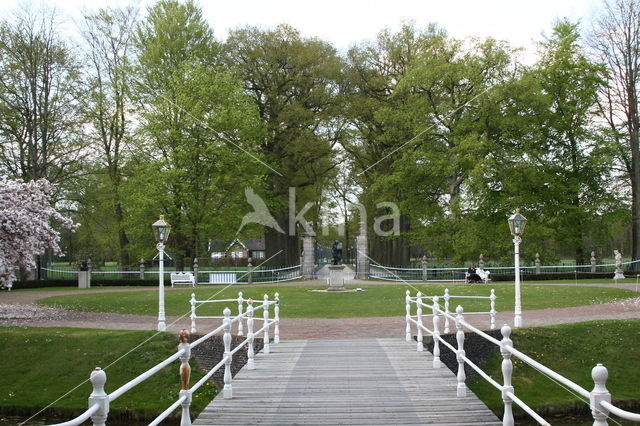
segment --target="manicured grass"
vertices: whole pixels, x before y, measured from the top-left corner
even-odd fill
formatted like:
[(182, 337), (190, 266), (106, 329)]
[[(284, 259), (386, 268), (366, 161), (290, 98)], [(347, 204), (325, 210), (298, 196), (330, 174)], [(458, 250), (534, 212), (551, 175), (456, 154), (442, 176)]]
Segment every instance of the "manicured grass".
[[(104, 368), (107, 375), (106, 391), (111, 392), (172, 354), (176, 351), (178, 342), (175, 334), (161, 333), (122, 360), (107, 368), (112, 363), (142, 342), (153, 336), (155, 332), (57, 328), (0, 327), (0, 379), (0, 411), (7, 413), (24, 414), (35, 413), (78, 385), (84, 383), (67, 396), (54, 404), (54, 409), (47, 415), (61, 415), (68, 419), (87, 409), (87, 399), (92, 390), (88, 380), (90, 372), (97, 366)], [(177, 361), (110, 404), (110, 416), (137, 417), (155, 415), (164, 410), (176, 400), (180, 387), (178, 368), (181, 363)], [(208, 382), (194, 395), (193, 410), (198, 413), (217, 393), (214, 385)], [(192, 361), (192, 384), (203, 375), (202, 370)]]
[[(197, 300), (236, 298), (241, 290), (245, 298), (261, 299), (266, 292), (272, 299), (275, 292), (279, 292), (281, 300), (281, 316), (292, 318), (332, 318), (401, 316), (405, 314), (404, 299), (407, 288), (413, 296), (418, 290), (429, 296), (442, 295), (446, 287), (438, 285), (418, 285), (412, 286), (398, 285), (362, 285), (363, 292), (344, 292), (315, 293), (307, 290), (327, 287), (309, 286), (270, 286), (256, 287), (244, 285), (235, 285), (226, 289), (218, 287), (175, 289), (167, 289), (165, 295), (166, 315), (179, 316), (190, 312), (189, 296), (195, 291)], [(589, 287), (552, 285), (522, 285), (522, 304), (524, 310), (588, 305), (608, 302), (638, 296), (634, 291), (617, 288)], [(49, 297), (38, 302), (45, 305), (90, 312), (107, 312), (146, 315), (156, 315), (158, 310), (158, 291), (139, 291), (141, 292), (88, 293), (79, 295)], [(470, 285), (448, 286), (451, 295), (473, 295), (489, 296), (490, 288), (495, 288), (497, 297), (496, 308), (499, 312), (513, 310), (514, 298), (514, 285), (495, 283), (491, 285)], [(451, 299), (451, 311), (460, 303), (468, 312), (489, 311), (489, 300)], [(236, 309), (235, 301), (203, 305), (197, 309), (199, 315), (220, 315), (225, 306)]]
[[(579, 323), (540, 328), (527, 328), (514, 330), (511, 337), (515, 348), (576, 383), (589, 391), (593, 389), (594, 385), (591, 375), (592, 368), (598, 363), (604, 364), (610, 374), (606, 385), (614, 401), (640, 401), (639, 385), (640, 381), (640, 368), (637, 368), (640, 357), (640, 320), (610, 320)], [(584, 405), (580, 400), (559, 385), (514, 357), (513, 385), (517, 396), (534, 409), (546, 408), (569, 409), (575, 405)], [(469, 386), (493, 411), (502, 415), (503, 407), (500, 392), (481, 378), (476, 377)], [(501, 384), (502, 381), (501, 365), (502, 357), (498, 351), (488, 360), (483, 369)]]

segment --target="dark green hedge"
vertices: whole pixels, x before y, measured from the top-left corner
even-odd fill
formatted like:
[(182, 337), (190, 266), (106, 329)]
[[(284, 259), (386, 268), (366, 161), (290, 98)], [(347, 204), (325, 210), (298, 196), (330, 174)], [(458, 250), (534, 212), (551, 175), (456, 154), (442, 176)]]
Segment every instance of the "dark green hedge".
[[(571, 280), (576, 278), (581, 279), (595, 279), (612, 280), (614, 273), (612, 272), (576, 272), (571, 272), (559, 272), (535, 274), (531, 274), (521, 275), (521, 280), (526, 281), (551, 280)], [(515, 278), (513, 274), (491, 274), (492, 281), (514, 281)], [(625, 272), (626, 277), (631, 277), (632, 273)]]
[[(40, 288), (63, 287), (77, 287), (78, 283), (77, 280), (69, 280), (52, 279), (48, 280), (34, 280), (14, 281), (12, 289), (25, 289)], [(144, 280), (121, 280), (99, 279), (91, 279), (91, 287), (107, 287), (130, 286), (158, 286), (158, 279)], [(165, 281), (165, 286), (171, 286), (171, 281)]]

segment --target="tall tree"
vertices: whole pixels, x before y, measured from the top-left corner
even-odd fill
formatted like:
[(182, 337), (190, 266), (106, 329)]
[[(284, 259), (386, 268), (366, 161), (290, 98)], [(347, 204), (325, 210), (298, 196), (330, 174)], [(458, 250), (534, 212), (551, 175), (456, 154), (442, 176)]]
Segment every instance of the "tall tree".
[(631, 244), (633, 260), (640, 258), (640, 113), (638, 100), (640, 96), (640, 0), (612, 0), (603, 2), (603, 8), (596, 20), (590, 44), (594, 51), (597, 59), (607, 66), (607, 84), (601, 87), (600, 108), (601, 115), (609, 127), (609, 137), (617, 146), (619, 158), (626, 169), (624, 179), (630, 181), (631, 193), (632, 240)]
[[(544, 176), (546, 192), (554, 195), (544, 200), (546, 220), (557, 228), (556, 238), (574, 248), (576, 264), (586, 263), (585, 238), (592, 218), (603, 211), (602, 207), (607, 199), (604, 182), (608, 165), (599, 144), (592, 120), (597, 98), (601, 68), (588, 60), (579, 45), (579, 29), (577, 24), (564, 20), (554, 24), (552, 36), (542, 43), (542, 57), (533, 72), (533, 77), (539, 83), (544, 107), (538, 114), (541, 136), (530, 158)], [(533, 198), (541, 198), (539, 194), (531, 194)]]
[(4, 19), (0, 24), (0, 167), (5, 174), (27, 180), (46, 178), (53, 183), (66, 183), (78, 173), (84, 145), (80, 133), (83, 120), (83, 105), (81, 101), (80, 70), (71, 48), (58, 34), (55, 14), (51, 11), (24, 8), (16, 13), (13, 19)]
[(204, 251), (207, 241), (218, 236), (229, 237), (236, 230), (240, 219), (238, 213), (244, 200), (244, 186), (253, 186), (260, 175), (261, 163), (258, 158), (257, 148), (260, 136), (256, 110), (236, 76), (220, 66), (217, 57), (219, 48), (213, 37), (213, 32), (203, 18), (201, 10), (191, 1), (161, 0), (149, 8), (148, 16), (138, 28), (136, 40), (139, 51), (138, 81), (136, 87), (142, 97), (141, 101), (145, 108), (143, 115), (144, 153), (137, 158), (137, 175), (128, 181), (131, 210), (131, 219), (139, 222), (138, 230), (149, 231), (144, 223), (162, 211), (174, 228), (169, 246), (174, 248), (179, 268), (184, 257), (193, 257)]
[[(347, 71), (350, 93), (347, 104), (347, 115), (354, 130), (354, 135), (343, 142), (344, 149), (353, 157), (357, 184), (363, 188), (360, 200), (371, 216), (381, 212), (375, 209), (378, 202), (393, 202), (400, 203), (407, 199), (409, 188), (397, 181), (398, 175), (393, 173), (393, 168), (403, 144), (412, 139), (418, 125), (412, 121), (415, 117), (407, 113), (407, 92), (402, 93), (397, 89), (421, 52), (437, 42), (445, 34), (434, 26), (420, 33), (411, 25), (404, 25), (396, 34), (386, 29), (379, 34), (375, 43), (364, 43), (351, 49), (348, 53), (349, 66)], [(400, 217), (400, 236), (388, 238), (369, 231), (371, 242), (371, 256), (376, 262), (402, 264), (409, 261), (407, 234), (409, 230), (409, 217), (405, 214)]]
[(134, 30), (137, 23), (137, 10), (133, 8), (117, 9), (106, 8), (86, 15), (82, 34), (87, 46), (89, 91), (91, 100), (88, 109), (88, 117), (92, 126), (90, 135), (95, 147), (98, 164), (98, 172), (106, 174), (106, 180), (97, 180), (107, 185), (102, 193), (106, 198), (105, 203), (112, 216), (118, 237), (118, 255), (121, 266), (130, 265), (130, 258), (127, 248), (129, 242), (124, 221), (124, 211), (122, 191), (123, 169), (127, 154), (127, 148), (131, 146), (132, 130), (132, 121), (130, 87), (132, 70), (131, 66)]
[[(298, 233), (305, 230), (297, 226), (291, 236), (289, 222), (289, 208), (299, 212), (307, 202), (315, 202), (319, 200), (328, 177), (333, 173), (336, 165), (332, 158), (333, 149), (342, 135), (339, 106), (341, 61), (332, 45), (320, 40), (303, 38), (298, 31), (288, 25), (280, 25), (274, 30), (260, 30), (256, 28), (239, 29), (231, 32), (225, 47), (228, 65), (238, 70), (245, 83), (245, 87), (253, 98), (266, 129), (266, 134), (262, 148), (265, 153), (265, 159), (271, 168), (266, 175), (266, 185), (271, 202), (269, 206), (283, 233), (271, 228), (265, 230), (267, 258), (279, 253), (273, 260), (272, 264), (290, 264), (299, 262)], [(311, 223), (317, 221), (319, 212), (317, 208), (306, 214), (305, 219)], [(288, 206), (290, 187), (296, 191), (296, 206)]]

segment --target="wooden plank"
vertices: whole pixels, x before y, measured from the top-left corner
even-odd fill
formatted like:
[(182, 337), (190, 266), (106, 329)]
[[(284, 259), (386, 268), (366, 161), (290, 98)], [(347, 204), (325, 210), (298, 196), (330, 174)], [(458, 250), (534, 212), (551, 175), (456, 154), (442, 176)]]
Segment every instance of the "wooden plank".
[(223, 399), (221, 395), (215, 398), (198, 417), (194, 425), (389, 425), (461, 424), (478, 425), (501, 425), (500, 421), (468, 390), (465, 398), (456, 398), (456, 376), (445, 367), (436, 370), (431, 368), (432, 358), (429, 352), (415, 352), (415, 344), (409, 344), (399, 339), (330, 339), (287, 341), (271, 346), (271, 354), (258, 354), (255, 360), (256, 370), (242, 369), (233, 380), (233, 399)]

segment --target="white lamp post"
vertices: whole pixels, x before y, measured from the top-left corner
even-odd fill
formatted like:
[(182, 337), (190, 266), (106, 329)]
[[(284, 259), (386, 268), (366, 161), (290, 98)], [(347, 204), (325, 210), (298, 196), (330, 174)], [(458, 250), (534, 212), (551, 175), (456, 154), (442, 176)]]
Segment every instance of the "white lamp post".
[(508, 218), (508, 222), (511, 233), (514, 236), (513, 241), (514, 245), (515, 261), (514, 269), (515, 271), (515, 298), (514, 321), (514, 327), (522, 327), (522, 311), (521, 302), (520, 281), (519, 248), (520, 244), (522, 241), (521, 236), (523, 233), (527, 220), (524, 216), (520, 214), (520, 209), (516, 209), (513, 215)]
[(154, 232), (157, 243), (158, 241), (157, 247), (159, 254), (159, 303), (158, 322), (157, 331), (166, 331), (165, 316), (164, 289), (164, 244), (167, 240), (171, 229), (171, 226), (164, 220), (164, 216), (161, 214), (159, 220), (152, 224), (152, 228)]

